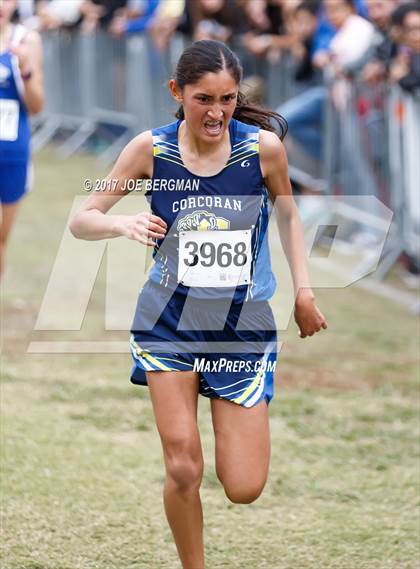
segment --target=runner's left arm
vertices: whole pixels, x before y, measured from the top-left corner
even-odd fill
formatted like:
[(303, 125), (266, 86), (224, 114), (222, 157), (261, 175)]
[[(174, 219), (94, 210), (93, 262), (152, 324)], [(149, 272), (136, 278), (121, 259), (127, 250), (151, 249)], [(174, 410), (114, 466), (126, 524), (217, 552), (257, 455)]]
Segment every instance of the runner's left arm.
[(294, 199), (288, 174), (288, 166), (286, 152), (282, 143), (275, 134), (261, 129), (260, 142), (260, 150), (261, 168), (265, 183), (273, 202), (279, 228), (281, 242), (291, 271), (295, 292), (295, 318), (300, 330), (300, 337), (312, 336), (315, 332), (327, 327), (326, 320), (315, 304), (315, 296), (310, 286), (308, 264), (304, 238), (304, 233), (297, 206)]

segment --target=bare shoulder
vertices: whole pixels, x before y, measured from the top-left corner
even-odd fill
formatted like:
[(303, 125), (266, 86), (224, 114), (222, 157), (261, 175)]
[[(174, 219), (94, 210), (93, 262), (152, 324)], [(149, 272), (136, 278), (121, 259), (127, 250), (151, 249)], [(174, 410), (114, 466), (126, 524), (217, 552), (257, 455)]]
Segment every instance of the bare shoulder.
[(153, 142), (152, 131), (148, 130), (141, 133), (136, 136), (129, 142), (125, 148), (127, 152), (135, 154), (137, 153), (146, 154), (150, 154), (151, 158), (153, 155)]
[(129, 175), (129, 177), (137, 177), (135, 178), (146, 177), (151, 178), (153, 171), (153, 140), (151, 130), (145, 131), (138, 135), (129, 142), (122, 152), (114, 168)]
[(273, 132), (261, 129), (260, 132), (260, 158), (263, 177), (265, 178), (271, 174), (276, 170), (284, 168), (287, 170), (287, 157), (285, 148), (279, 137)]

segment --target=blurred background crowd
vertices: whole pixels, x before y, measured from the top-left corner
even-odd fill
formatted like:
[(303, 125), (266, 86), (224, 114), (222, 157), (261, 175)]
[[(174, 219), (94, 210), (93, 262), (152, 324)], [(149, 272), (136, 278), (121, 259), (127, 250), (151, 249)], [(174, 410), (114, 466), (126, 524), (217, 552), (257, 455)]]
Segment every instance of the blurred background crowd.
[[(98, 147), (98, 135), (106, 124), (113, 139), (103, 154), (110, 163), (135, 132), (171, 121), (170, 101), (165, 85), (183, 47), (189, 42), (200, 39), (216, 39), (228, 43), (239, 56), (244, 69), (243, 89), (253, 101), (263, 103), (283, 115), (289, 123), (289, 134), (286, 140), (290, 164), (290, 174), (296, 195), (317, 194), (374, 195), (394, 212), (394, 225), (385, 247), (379, 277), (383, 278), (398, 259), (403, 258), (410, 275), (417, 275), (414, 286), (418, 286), (420, 267), (419, 145), (420, 117), (420, 2), (401, 0), (18, 0), (15, 17), (27, 27), (39, 31), (43, 39), (46, 105), (35, 126), (34, 148), (39, 148), (53, 140), (60, 128), (65, 127), (74, 132), (62, 147), (63, 155), (69, 155), (95, 140)], [(381, 215), (374, 203), (362, 210), (355, 209), (348, 237), (352, 243), (368, 247), (381, 241), (380, 231), (361, 225), (362, 214)], [(311, 203), (311, 211), (301, 210), (304, 223), (316, 218)]]
[(295, 79), (308, 85), (319, 84), (322, 80), (322, 72), (329, 65), (335, 74), (354, 74), (369, 83), (385, 80), (398, 83), (405, 89), (412, 90), (420, 87), (420, 3), (402, 0), (98, 0), (19, 0), (18, 7), (21, 21), (30, 27), (43, 31), (61, 29), (73, 30), (78, 28), (85, 33), (92, 33), (100, 27), (115, 36), (147, 31), (157, 49), (164, 50), (177, 30), (191, 40), (204, 39), (217, 39), (242, 48), (257, 58), (273, 61), (286, 52), (291, 54), (296, 64)]

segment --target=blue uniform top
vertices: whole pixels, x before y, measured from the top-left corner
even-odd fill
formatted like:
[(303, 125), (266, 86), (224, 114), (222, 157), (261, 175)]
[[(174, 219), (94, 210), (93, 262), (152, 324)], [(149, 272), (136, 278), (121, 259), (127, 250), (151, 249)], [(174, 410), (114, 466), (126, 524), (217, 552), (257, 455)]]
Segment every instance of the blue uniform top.
[(0, 113), (1, 117), (0, 126), (0, 162), (7, 163), (16, 163), (27, 162), (29, 158), (30, 130), (29, 122), (26, 109), (23, 100), (23, 87), (18, 65), (17, 57), (10, 52), (10, 47), (18, 45), (22, 40), (28, 31), (22, 26), (18, 25), (13, 28), (12, 37), (8, 49), (0, 54)]
[[(169, 287), (181, 294), (188, 294), (200, 298), (220, 298), (233, 297), (233, 302), (268, 300), (273, 295), (276, 284), (271, 267), (267, 235), (269, 212), (269, 201), (260, 166), (259, 155), (259, 128), (233, 119), (229, 125), (231, 153), (226, 165), (214, 176), (198, 176), (189, 171), (183, 163), (178, 146), (178, 133), (180, 121), (152, 130), (154, 151), (153, 174), (147, 193), (151, 203), (152, 212), (163, 219), (169, 227), (164, 240), (158, 241), (153, 253), (155, 262), (150, 273), (150, 280), (164, 287)], [(210, 286), (205, 288), (185, 286), (178, 280), (179, 242), (180, 233), (191, 231), (224, 231), (249, 230), (251, 235), (250, 252), (251, 256), (250, 283), (214, 288)]]

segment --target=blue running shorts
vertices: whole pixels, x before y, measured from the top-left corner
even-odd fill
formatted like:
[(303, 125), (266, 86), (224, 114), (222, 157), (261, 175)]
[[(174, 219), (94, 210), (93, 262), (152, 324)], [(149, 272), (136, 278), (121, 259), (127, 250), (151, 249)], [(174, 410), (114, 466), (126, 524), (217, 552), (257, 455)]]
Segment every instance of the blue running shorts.
[(268, 301), (252, 301), (236, 304), (227, 299), (205, 300), (191, 297), (176, 291), (168, 298), (166, 290), (149, 280), (139, 295), (135, 317), (132, 325), (130, 346), (134, 364), (130, 380), (135, 384), (147, 386), (146, 371), (196, 371), (200, 378), (200, 393), (209, 398), (223, 398), (246, 407), (254, 406), (264, 399), (268, 404), (273, 396), (274, 386), (274, 375), (277, 357), (277, 338), (275, 322)]
[(27, 181), (29, 168), (28, 163), (21, 161), (23, 162), (9, 163), (4, 163), (0, 162), (1, 175), (0, 180), (0, 203), (5, 204), (13, 204), (20, 200), (27, 191)]

